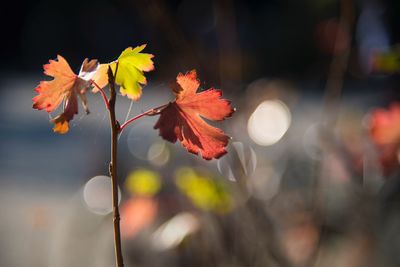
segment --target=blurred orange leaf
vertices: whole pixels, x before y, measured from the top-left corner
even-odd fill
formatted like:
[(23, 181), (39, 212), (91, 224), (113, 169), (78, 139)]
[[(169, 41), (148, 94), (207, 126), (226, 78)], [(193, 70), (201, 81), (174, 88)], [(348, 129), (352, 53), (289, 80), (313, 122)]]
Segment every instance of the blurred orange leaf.
[(398, 154), (399, 149), (400, 145), (400, 103), (394, 103), (387, 109), (382, 109), (382, 108), (374, 110), (371, 114), (369, 123), (370, 129), (369, 133), (372, 140), (377, 146), (379, 153), (379, 161), (381, 165), (383, 171), (385, 175), (389, 175), (393, 171), (397, 169), (399, 165)]
[(400, 142), (400, 103), (393, 103), (387, 110), (382, 108), (374, 110), (371, 115), (369, 125), (370, 123), (370, 134), (374, 142), (378, 145), (395, 144)]
[(127, 239), (132, 238), (141, 230), (152, 223), (157, 215), (158, 209), (158, 202), (154, 198), (148, 197), (135, 197), (128, 200), (121, 208), (121, 218), (122, 216), (121, 225), (122, 237)]

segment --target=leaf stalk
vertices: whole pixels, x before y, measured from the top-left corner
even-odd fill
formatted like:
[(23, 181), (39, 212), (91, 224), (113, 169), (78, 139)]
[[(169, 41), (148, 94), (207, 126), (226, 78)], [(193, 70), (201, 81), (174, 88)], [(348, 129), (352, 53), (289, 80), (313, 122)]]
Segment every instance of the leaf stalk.
[(161, 106), (154, 108), (153, 108), (130, 119), (128, 120), (120, 126), (119, 131), (120, 134), (126, 126), (138, 119), (144, 116), (152, 116), (160, 114), (161, 111), (169, 105), (167, 104)]

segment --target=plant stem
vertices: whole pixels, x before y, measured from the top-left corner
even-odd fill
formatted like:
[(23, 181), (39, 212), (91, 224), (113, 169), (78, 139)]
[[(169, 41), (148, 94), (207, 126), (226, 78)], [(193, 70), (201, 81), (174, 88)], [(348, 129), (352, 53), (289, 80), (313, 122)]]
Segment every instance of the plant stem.
[(114, 237), (114, 243), (116, 263), (116, 267), (124, 267), (123, 261), (121, 241), (120, 228), (120, 217), (118, 203), (118, 192), (117, 169), (117, 141), (120, 128), (119, 122), (116, 120), (115, 109), (116, 98), (115, 79), (118, 68), (118, 62), (116, 68), (114, 75), (110, 67), (108, 70), (108, 74), (110, 91), (110, 98), (108, 102), (111, 132), (111, 161), (109, 167), (110, 176), (112, 181), (112, 195), (113, 215)]
[(117, 61), (115, 72), (114, 74), (109, 66), (108, 71), (108, 76), (110, 92), (110, 97), (108, 100), (104, 91), (93, 81), (93, 85), (97, 87), (101, 94), (109, 113), (111, 132), (111, 160), (109, 166), (109, 173), (112, 183), (112, 195), (113, 217), (114, 239), (115, 257), (116, 267), (124, 267), (123, 261), (120, 228), (120, 216), (118, 202), (118, 189), (117, 166), (117, 159), (118, 137), (121, 131), (130, 123), (142, 117), (147, 115), (149, 116), (159, 114), (163, 108), (165, 108), (168, 104), (157, 107), (149, 110), (127, 121), (121, 126), (116, 118), (115, 110), (116, 102), (116, 95), (115, 80), (118, 69), (118, 63)]

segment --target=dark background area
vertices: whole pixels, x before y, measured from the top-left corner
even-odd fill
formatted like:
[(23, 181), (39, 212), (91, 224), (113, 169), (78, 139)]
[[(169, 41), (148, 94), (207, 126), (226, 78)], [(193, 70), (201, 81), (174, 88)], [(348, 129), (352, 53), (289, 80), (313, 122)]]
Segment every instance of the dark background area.
[[(0, 67), (2, 72), (25, 71), (36, 73), (40, 72), (40, 66), (59, 53), (69, 60), (72, 66), (79, 66), (84, 57), (97, 58), (102, 62), (111, 60), (128, 45), (148, 43), (148, 50), (157, 55), (155, 60), (157, 71), (152, 75), (161, 79), (171, 79), (176, 72), (194, 68), (199, 69), (206, 79), (215, 84), (221, 82), (221, 69), (237, 82), (249, 82), (262, 76), (277, 76), (301, 79), (324, 79), (330, 60), (330, 55), (320, 50), (316, 41), (316, 29), (321, 21), (339, 17), (339, 2), (330, 0), (282, 1), (274, 0), (260, 1), (123, 1), (8, 1), (3, 4), (0, 21), (2, 30), (1, 57)], [(399, 36), (399, 2), (394, 1), (356, 1), (358, 11), (369, 2), (378, 2), (384, 10), (381, 18), (391, 44), (397, 43)], [(356, 52), (358, 42), (355, 38), (353, 44)]]

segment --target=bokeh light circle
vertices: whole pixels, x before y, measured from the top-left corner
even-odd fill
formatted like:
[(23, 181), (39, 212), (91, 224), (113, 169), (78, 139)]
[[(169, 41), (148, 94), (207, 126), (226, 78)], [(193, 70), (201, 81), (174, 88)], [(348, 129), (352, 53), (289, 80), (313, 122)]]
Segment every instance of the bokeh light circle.
[(150, 121), (138, 121), (136, 124), (136, 122), (131, 126), (127, 137), (127, 142), (128, 148), (131, 154), (137, 158), (141, 160), (148, 160), (148, 151), (151, 146), (155, 140), (159, 140), (156, 131), (152, 131), (153, 125)]
[[(86, 205), (88, 209), (92, 212), (96, 214), (105, 215), (109, 214), (112, 210), (112, 189), (111, 178), (107, 176), (95, 176), (88, 181), (85, 185), (83, 191), (83, 198)], [(121, 193), (118, 187), (118, 190), (119, 202), (121, 198)]]
[(149, 148), (147, 156), (148, 159), (151, 164), (158, 167), (165, 165), (168, 162), (170, 158), (170, 152), (168, 146), (167, 146), (165, 141), (160, 140), (155, 142), (149, 147)]
[(284, 135), (288, 129), (290, 125), (291, 121), (291, 115), (289, 110), (287, 106), (282, 102), (278, 100), (268, 100), (261, 103), (255, 110), (251, 115), (248, 121), (248, 133), (250, 137), (253, 141), (259, 145), (263, 146), (267, 146), (272, 145), (279, 141)]

